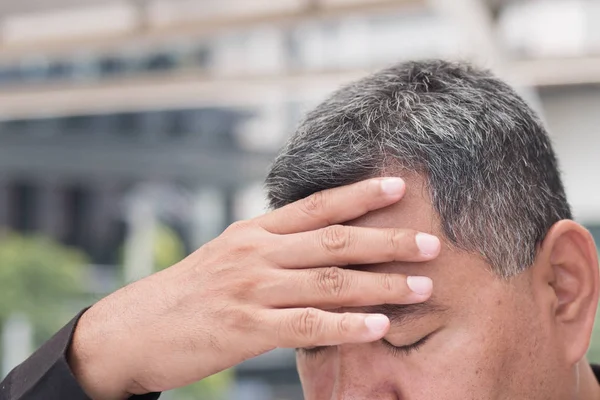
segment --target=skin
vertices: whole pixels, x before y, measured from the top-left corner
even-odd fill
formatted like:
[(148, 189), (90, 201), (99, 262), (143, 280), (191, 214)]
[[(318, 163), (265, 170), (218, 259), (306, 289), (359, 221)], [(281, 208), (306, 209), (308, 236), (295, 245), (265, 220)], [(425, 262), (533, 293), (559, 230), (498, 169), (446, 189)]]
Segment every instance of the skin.
[[(510, 280), (500, 279), (490, 271), (489, 265), (480, 256), (460, 250), (443, 240), (440, 256), (426, 263), (397, 262), (363, 265), (357, 269), (379, 273), (424, 274), (432, 278), (436, 288), (428, 303), (437, 303), (440, 310), (409, 314), (392, 321), (391, 327), (383, 339), (395, 346), (407, 346), (435, 332), (423, 345), (409, 353), (394, 351), (382, 341), (315, 348), (298, 349), (297, 362), (306, 400), (392, 400), (539, 399), (599, 399), (600, 395), (598, 384), (584, 358), (589, 343), (598, 297), (598, 262), (591, 234), (573, 221), (561, 221), (553, 226), (541, 245), (534, 266)], [(404, 177), (409, 188), (402, 202), (369, 213), (349, 223), (353, 226), (364, 227), (412, 229), (432, 233), (443, 238), (439, 222), (421, 178), (414, 175)], [(338, 311), (386, 312), (379, 307), (363, 308), (342, 308)], [(390, 318), (395, 313), (388, 308)], [(411, 306), (414, 312), (420, 306)]]
[[(277, 347), (325, 349), (312, 357), (299, 351), (298, 367), (307, 400), (349, 399), (600, 399), (600, 389), (585, 360), (598, 300), (598, 261), (591, 235), (572, 220), (555, 223), (539, 248), (535, 264), (525, 272), (506, 282), (494, 276), (483, 260), (424, 234), (442, 235), (422, 180), (417, 176), (406, 176), (409, 192), (402, 181), (376, 179), (326, 191), (250, 221), (235, 224), (217, 238), (172, 267), (126, 287), (101, 300), (85, 313), (76, 328), (67, 359), (75, 376), (88, 395), (95, 400), (124, 399), (134, 394), (162, 391), (186, 385)], [(411, 354), (391, 351), (380, 339), (399, 347), (410, 344), (435, 331), (435, 335)], [(408, 305), (412, 313), (389, 307), (381, 309), (380, 304)], [(417, 312), (419, 305), (435, 303), (439, 306)]]
[(125, 399), (132, 395), (167, 390), (189, 384), (277, 347), (300, 347), (372, 342), (381, 338), (390, 327), (386, 315), (330, 312), (341, 307), (372, 306), (385, 303), (404, 304), (419, 303), (429, 299), (432, 289), (431, 279), (422, 278), (415, 292), (411, 287), (420, 280), (402, 275), (350, 270), (332, 266), (399, 261), (422, 262), (435, 258), (441, 249), (439, 239), (408, 229), (374, 229), (339, 225), (372, 211), (399, 202), (405, 191), (405, 183), (399, 178), (370, 180), (320, 193), (252, 220), (235, 223), (221, 235), (172, 267), (127, 286), (103, 299), (84, 313), (77, 326), (68, 354), (69, 365), (84, 391), (94, 400)]

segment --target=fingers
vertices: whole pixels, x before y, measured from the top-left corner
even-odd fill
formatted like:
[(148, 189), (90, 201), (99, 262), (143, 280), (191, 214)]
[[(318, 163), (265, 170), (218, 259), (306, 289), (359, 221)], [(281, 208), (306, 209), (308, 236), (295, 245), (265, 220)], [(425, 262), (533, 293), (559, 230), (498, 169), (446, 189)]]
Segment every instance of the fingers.
[(283, 268), (302, 268), (334, 265), (341, 266), (363, 264), (371, 264), (397, 261), (416, 262), (431, 260), (439, 254), (441, 246), (439, 239), (434, 236), (408, 229), (384, 229), (334, 225), (319, 230), (288, 235), (279, 236), (275, 242), (276, 248), (266, 257)]
[(389, 331), (390, 321), (385, 315), (376, 314), (338, 313), (328, 312), (313, 308), (298, 309), (272, 310), (267, 318), (269, 326), (276, 326), (274, 341), (277, 343), (277, 347), (290, 348), (339, 345), (345, 343), (362, 343), (375, 341), (380, 339)]
[(370, 211), (388, 206), (398, 201), (403, 195), (405, 191), (405, 185), (403, 180), (399, 178), (377, 178), (341, 187), (318, 192), (306, 198), (293, 203), (259, 217), (255, 221), (267, 231), (278, 234), (286, 234), (317, 229), (330, 225), (345, 222), (359, 217)]
[(344, 269), (336, 267), (329, 267), (305, 270), (280, 271), (278, 278), (272, 278), (280, 282), (273, 282), (266, 301), (273, 307), (304, 307), (308, 306), (329, 309), (344, 307), (352, 307), (373, 306), (383, 304), (411, 304), (425, 302), (432, 294), (432, 282), (430, 278), (413, 276), (409, 277), (401, 274), (369, 272)]

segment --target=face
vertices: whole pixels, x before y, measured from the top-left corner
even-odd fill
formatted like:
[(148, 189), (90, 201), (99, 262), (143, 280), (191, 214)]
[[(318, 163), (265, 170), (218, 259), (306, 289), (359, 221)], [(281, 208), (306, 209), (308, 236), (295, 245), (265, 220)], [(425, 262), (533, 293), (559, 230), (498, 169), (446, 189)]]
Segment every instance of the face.
[(435, 234), (443, 240), (442, 252), (436, 260), (426, 263), (397, 263), (362, 266), (366, 270), (429, 276), (434, 282), (433, 295), (428, 302), (436, 306), (401, 318), (393, 319), (390, 331), (383, 341), (368, 344), (350, 345), (297, 351), (297, 364), (306, 400), (387, 400), (400, 399), (404, 400), (527, 399), (570, 399), (571, 375), (555, 349), (560, 340), (554, 328), (552, 312), (547, 312), (534, 284), (535, 266), (511, 280), (502, 280), (491, 273), (485, 261), (476, 255), (456, 249), (443, 239), (439, 223), (421, 178), (406, 178), (407, 190), (405, 198), (393, 206), (371, 213), (351, 224), (357, 226), (406, 228)]

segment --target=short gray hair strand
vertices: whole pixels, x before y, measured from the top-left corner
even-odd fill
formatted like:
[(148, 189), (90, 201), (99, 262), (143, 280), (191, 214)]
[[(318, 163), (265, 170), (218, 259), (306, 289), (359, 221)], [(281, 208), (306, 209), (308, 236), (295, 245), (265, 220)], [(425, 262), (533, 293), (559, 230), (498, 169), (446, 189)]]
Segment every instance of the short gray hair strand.
[(448, 240), (459, 248), (481, 255), (500, 276), (509, 277), (522, 271), (534, 262), (537, 246), (554, 223), (562, 219), (571, 219), (571, 214), (549, 138), (539, 118), (513, 89), (487, 71), (478, 69), (468, 64), (433, 60), (402, 63), (383, 70), (340, 89), (309, 113), (274, 161), (265, 183), (270, 207), (277, 208), (319, 191), (378, 176), (396, 165), (421, 174), (427, 181), (434, 209), (439, 215), (443, 230)]

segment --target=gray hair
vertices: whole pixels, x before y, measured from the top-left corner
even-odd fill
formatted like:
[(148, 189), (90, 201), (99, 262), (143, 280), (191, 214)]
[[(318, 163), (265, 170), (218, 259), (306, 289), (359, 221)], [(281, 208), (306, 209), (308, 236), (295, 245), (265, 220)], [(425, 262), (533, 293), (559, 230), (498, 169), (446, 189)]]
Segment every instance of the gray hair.
[(500, 276), (509, 277), (522, 271), (534, 262), (538, 245), (555, 222), (572, 217), (549, 138), (540, 119), (510, 87), (487, 71), (477, 69), (468, 64), (434, 60), (397, 64), (340, 89), (309, 113), (277, 157), (266, 180), (267, 197), (272, 208), (277, 208), (305, 197), (315, 192), (382, 175), (397, 166), (416, 172), (426, 178), (434, 209), (439, 215), (443, 231), (449, 241), (459, 248), (481, 255)]

